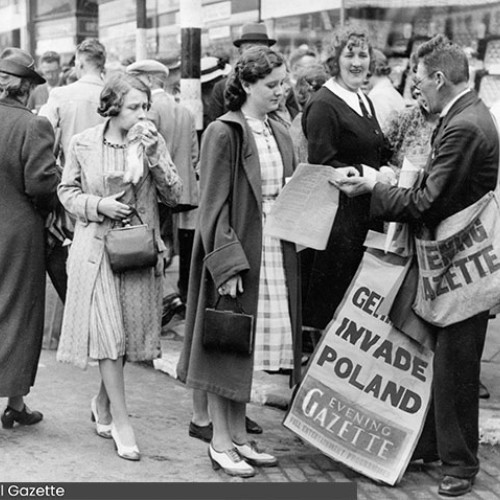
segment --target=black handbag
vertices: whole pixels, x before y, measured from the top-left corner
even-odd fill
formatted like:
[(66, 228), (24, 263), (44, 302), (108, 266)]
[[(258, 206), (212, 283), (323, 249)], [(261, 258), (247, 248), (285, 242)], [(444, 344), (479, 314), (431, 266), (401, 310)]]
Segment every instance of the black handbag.
[(158, 252), (154, 229), (150, 229), (147, 224), (144, 224), (136, 209), (132, 207), (132, 213), (140, 220), (140, 225), (131, 225), (129, 223), (121, 227), (114, 227), (107, 231), (104, 238), (105, 247), (113, 272), (120, 273), (127, 271), (141, 269), (155, 266), (157, 262)]
[(221, 296), (219, 296), (214, 308), (206, 308), (202, 340), (203, 347), (208, 350), (237, 354), (247, 356), (251, 355), (253, 351), (254, 337), (254, 317), (245, 313), (238, 299), (234, 299), (238, 311), (219, 310), (217, 309)]

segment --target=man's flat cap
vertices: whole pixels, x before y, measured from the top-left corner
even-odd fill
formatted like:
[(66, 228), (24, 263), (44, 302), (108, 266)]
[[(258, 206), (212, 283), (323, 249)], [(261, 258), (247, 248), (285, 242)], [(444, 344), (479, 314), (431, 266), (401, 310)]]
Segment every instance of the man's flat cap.
[(151, 59), (142, 59), (144, 60), (137, 61), (129, 65), (128, 65), (126, 69), (127, 73), (163, 73), (167, 75), (169, 74), (168, 68), (163, 64), (158, 61)]

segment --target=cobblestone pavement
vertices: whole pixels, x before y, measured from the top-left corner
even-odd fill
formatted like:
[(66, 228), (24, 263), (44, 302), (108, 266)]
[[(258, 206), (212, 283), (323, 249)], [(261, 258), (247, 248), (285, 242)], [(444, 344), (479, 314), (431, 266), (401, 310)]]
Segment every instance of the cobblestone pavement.
[[(127, 364), (126, 379), (128, 406), (142, 454), (141, 462), (129, 462), (117, 457), (112, 441), (98, 437), (90, 420), (90, 400), (98, 389), (99, 373), (97, 364), (91, 364), (86, 371), (56, 362), (54, 350), (42, 350), (36, 385), (27, 399), (28, 406), (44, 412), (44, 421), (34, 427), (16, 427), (12, 430), (0, 430), (0, 482), (166, 482), (202, 482), (302, 482), (319, 483), (343, 481), (355, 481), (358, 489), (358, 500), (422, 500), (442, 498), (436, 494), (440, 471), (438, 466), (410, 465), (400, 483), (394, 487), (380, 485), (325, 456), (283, 426), (284, 410), (291, 396), (287, 377), (260, 373), (255, 376), (252, 404), (248, 405), (248, 415), (262, 425), (264, 433), (257, 437), (258, 444), (279, 457), (279, 467), (260, 470), (254, 478), (246, 479), (232, 478), (219, 471), (213, 471), (207, 455), (207, 444), (187, 436), (191, 412), (191, 392), (175, 380), (175, 368), (182, 343), (183, 322), (174, 320), (169, 324), (162, 341), (163, 357), (155, 363), (156, 370), (148, 364)], [(472, 493), (461, 497), (465, 500), (495, 500), (500, 498), (500, 445), (500, 415), (500, 318), (490, 322), (483, 360), (481, 378), (490, 391), (491, 399), (481, 401), (480, 422), (482, 441), (480, 448), (481, 470)], [(0, 399), (0, 411), (5, 405), (5, 399)], [(174, 267), (172, 281), (176, 281)]]
[[(354, 481), (358, 484), (358, 499), (437, 499), (436, 487), (439, 476), (439, 467), (411, 466), (398, 486), (394, 487), (381, 486), (332, 460), (301, 440), (281, 425), (284, 415), (283, 410), (264, 405), (250, 404), (247, 413), (264, 427), (264, 434), (256, 439), (262, 446), (279, 457), (279, 467), (259, 470), (258, 476), (246, 480), (230, 477), (219, 471), (213, 471), (207, 456), (207, 444), (187, 436), (191, 405), (191, 393), (171, 377), (146, 365), (132, 364), (126, 366), (126, 379), (129, 409), (143, 457), (138, 463), (121, 460), (115, 453), (112, 441), (97, 437), (90, 419), (89, 403), (98, 386), (99, 375), (97, 366), (91, 365), (86, 371), (56, 362), (54, 351), (43, 350), (36, 385), (27, 400), (29, 405), (44, 412), (44, 422), (32, 427), (16, 427), (12, 430), (0, 430), (0, 482), (42, 482), (80, 481), (85, 482), (260, 482), (321, 482)], [(500, 453), (497, 447), (481, 445), (482, 468), (473, 493), (462, 498), (490, 500), (500, 498)]]

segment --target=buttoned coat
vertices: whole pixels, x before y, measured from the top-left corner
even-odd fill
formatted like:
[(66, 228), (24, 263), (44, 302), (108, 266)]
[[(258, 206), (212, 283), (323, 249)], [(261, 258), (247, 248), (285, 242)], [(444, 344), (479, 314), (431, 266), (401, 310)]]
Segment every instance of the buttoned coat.
[[(350, 284), (355, 275), (364, 253), (364, 243), (368, 229), (381, 230), (381, 225), (371, 224), (369, 218), (370, 198), (368, 194), (351, 199), (340, 192), (338, 211), (324, 251), (305, 249), (303, 261), (307, 261), (304, 267), (304, 324), (321, 329), (325, 328), (332, 319)], [(368, 118), (359, 115), (340, 97), (325, 86), (312, 95), (305, 107), (302, 120), (303, 130), (308, 142), (308, 162), (314, 165), (329, 165), (335, 168), (353, 165), (362, 171), (360, 163), (378, 170), (383, 163), (386, 152), (382, 132), (374, 114), (374, 107), (368, 99), (372, 116)]]
[[(135, 205), (144, 223), (155, 230), (159, 251), (163, 251), (165, 247), (159, 235), (158, 200), (172, 207), (180, 197), (182, 185), (163, 140), (159, 137), (161, 153), (158, 165), (149, 166), (145, 158), (143, 176), (133, 191), (118, 181), (114, 186), (105, 180), (103, 168), (104, 154), (103, 136), (106, 124), (101, 124), (73, 137), (58, 194), (62, 204), (76, 219), (74, 238), (70, 248), (67, 266), (68, 274), (68, 289), (57, 356), (59, 361), (72, 363), (82, 368), (86, 368), (88, 353), (90, 314), (92, 296), (98, 272), (104, 252), (104, 235), (112, 227), (113, 221), (97, 212), (97, 207), (100, 199), (125, 189), (127, 193), (119, 200)], [(138, 272), (137, 279), (149, 279), (149, 295), (154, 297), (152, 302), (145, 301), (142, 314), (157, 317), (158, 331), (151, 332), (146, 345), (127, 346), (127, 358), (132, 360), (151, 359), (160, 355), (159, 340), (161, 313), (161, 266), (163, 259), (159, 258), (156, 271), (147, 269)], [(141, 300), (139, 292), (136, 299)]]
[[(178, 378), (192, 387), (208, 391), (236, 401), (247, 402), (250, 398), (253, 370), (253, 356), (242, 356), (204, 350), (202, 343), (205, 308), (214, 306), (218, 296), (217, 289), (231, 277), (240, 274), (243, 280), (244, 291), (239, 297), (245, 313), (256, 316), (258, 300), (262, 247), (262, 202), (260, 165), (256, 143), (241, 112), (229, 112), (209, 125), (203, 137), (200, 161), (201, 183), (201, 199), (198, 225), (195, 236), (189, 286), (185, 336), (182, 354), (178, 366)], [(298, 258), (293, 243), (282, 242), (292, 328), (292, 338), (294, 350), (294, 368), (291, 383), (296, 383), (300, 380), (301, 326), (299, 274)], [(283, 160), (284, 170), (284, 179), (292, 175), (295, 164), (291, 140), (285, 129), (279, 123), (269, 120)], [(230, 306), (233, 299), (224, 298), (222, 308)]]
[(44, 217), (55, 205), (57, 200), (56, 191), (58, 179), (53, 152), (54, 134), (49, 122), (44, 118), (37, 117), (19, 102), (11, 98), (1, 98), (0, 103), (0, 114), (2, 122), (0, 129), (0, 324), (0, 398), (27, 394), (34, 382), (43, 338), (45, 290), (45, 256)]

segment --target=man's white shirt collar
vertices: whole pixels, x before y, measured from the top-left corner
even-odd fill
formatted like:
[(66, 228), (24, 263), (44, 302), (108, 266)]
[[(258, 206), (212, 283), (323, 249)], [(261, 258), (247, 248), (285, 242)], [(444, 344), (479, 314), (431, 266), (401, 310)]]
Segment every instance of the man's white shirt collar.
[(445, 106), (440, 114), (440, 117), (444, 117), (449, 111), (454, 103), (464, 95), (470, 91), (472, 89), (468, 88), (467, 88), (456, 96)]

